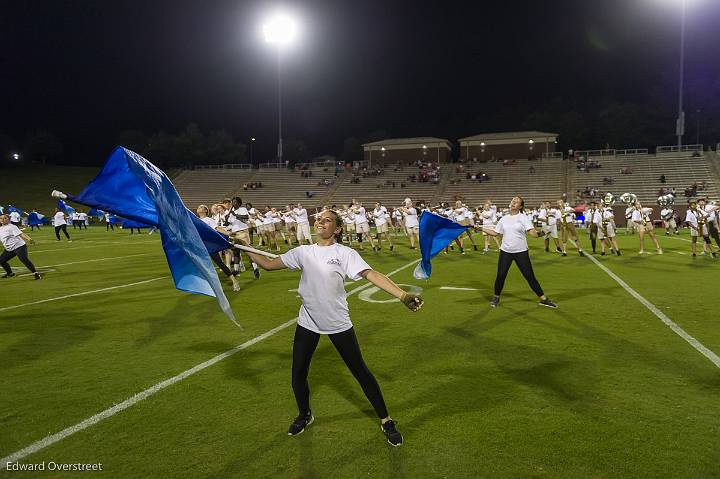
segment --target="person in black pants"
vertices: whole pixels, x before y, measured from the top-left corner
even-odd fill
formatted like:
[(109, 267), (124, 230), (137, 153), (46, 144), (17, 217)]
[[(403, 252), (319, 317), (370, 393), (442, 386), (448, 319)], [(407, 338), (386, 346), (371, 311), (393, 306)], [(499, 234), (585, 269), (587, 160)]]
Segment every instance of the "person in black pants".
[(514, 197), (510, 204), (510, 213), (503, 216), (493, 228), (483, 228), (484, 232), (492, 236), (502, 235), (502, 243), (500, 249), (497, 272), (494, 288), (494, 294), (491, 307), (497, 307), (500, 301), (500, 297), (510, 266), (515, 262), (531, 288), (540, 299), (539, 305), (554, 308), (558, 306), (547, 298), (535, 276), (529, 256), (526, 233), (536, 238), (539, 236), (532, 223), (531, 219), (523, 212), (524, 202), (521, 197)]
[(248, 251), (248, 255), (263, 269), (274, 270), (286, 268), (302, 271), (298, 292), (302, 299), (293, 345), (292, 385), (298, 408), (299, 414), (288, 430), (288, 434), (293, 436), (302, 433), (314, 420), (310, 407), (310, 391), (307, 379), (311, 360), (321, 335), (327, 334), (334, 346), (368, 398), (381, 422), (381, 429), (390, 445), (400, 446), (404, 439), (389, 415), (379, 386), (363, 359), (349, 314), (344, 285), (344, 277), (356, 280), (365, 279), (399, 299), (412, 311), (418, 311), (423, 305), (421, 297), (405, 292), (384, 275), (371, 269), (355, 250), (337, 243), (334, 238), (342, 231), (343, 220), (334, 210), (322, 211), (315, 222), (317, 243), (312, 245), (302, 245), (272, 259)]
[(54, 228), (57, 241), (60, 241), (60, 231), (62, 231), (68, 240), (71, 241), (70, 237), (67, 231), (67, 222), (66, 218), (65, 213), (58, 208), (56, 208), (54, 216), (53, 221)]
[(0, 266), (4, 269), (5, 273), (1, 278), (8, 278), (16, 276), (8, 264), (9, 261), (16, 256), (34, 276), (36, 280), (41, 279), (41, 277), (28, 257), (26, 242), (34, 243), (33, 239), (24, 233), (16, 226), (11, 224), (9, 216), (4, 214), (0, 216), (0, 241), (5, 249), (0, 256)]

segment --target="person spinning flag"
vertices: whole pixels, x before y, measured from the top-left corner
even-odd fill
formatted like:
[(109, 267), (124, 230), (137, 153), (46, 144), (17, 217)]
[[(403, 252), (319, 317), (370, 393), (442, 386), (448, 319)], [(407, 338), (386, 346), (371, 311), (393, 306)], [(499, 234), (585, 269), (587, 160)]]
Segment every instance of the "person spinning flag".
[(9, 215), (3, 214), (0, 217), (0, 240), (5, 250), (0, 256), (0, 264), (6, 273), (1, 278), (8, 278), (16, 276), (8, 264), (9, 260), (17, 256), (20, 260), (33, 275), (36, 280), (41, 279), (41, 275), (36, 270), (33, 264), (28, 258), (26, 242), (33, 244), (34, 240), (24, 233), (15, 225), (11, 223)]
[(311, 359), (319, 341), (320, 336), (326, 334), (361, 387), (381, 421), (381, 429), (390, 445), (399, 447), (403, 442), (403, 438), (389, 414), (378, 383), (364, 362), (350, 318), (344, 285), (345, 276), (355, 281), (363, 278), (402, 301), (404, 305), (414, 312), (422, 308), (423, 302), (419, 296), (405, 292), (383, 274), (373, 270), (356, 251), (336, 242), (336, 236), (342, 232), (343, 221), (340, 215), (331, 209), (320, 212), (315, 224), (317, 239), (316, 244), (299, 246), (271, 259), (250, 248), (242, 247), (259, 266), (266, 270), (290, 269), (302, 271), (298, 293), (302, 299), (293, 345), (292, 386), (300, 414), (288, 428), (288, 435), (294, 436), (303, 432), (314, 420), (310, 407), (308, 377)]

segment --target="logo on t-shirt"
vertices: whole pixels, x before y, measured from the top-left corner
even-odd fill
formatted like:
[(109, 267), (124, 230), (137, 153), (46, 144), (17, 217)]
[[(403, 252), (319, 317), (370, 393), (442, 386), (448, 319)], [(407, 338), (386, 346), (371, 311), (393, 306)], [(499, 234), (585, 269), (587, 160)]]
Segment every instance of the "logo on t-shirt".
[(341, 264), (341, 263), (340, 259), (336, 258), (332, 258), (327, 261), (327, 264), (340, 266)]

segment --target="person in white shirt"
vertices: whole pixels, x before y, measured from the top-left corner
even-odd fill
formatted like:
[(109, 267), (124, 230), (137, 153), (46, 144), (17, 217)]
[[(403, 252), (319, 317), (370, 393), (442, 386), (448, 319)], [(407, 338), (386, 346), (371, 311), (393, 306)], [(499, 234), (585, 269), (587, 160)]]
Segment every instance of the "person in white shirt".
[(391, 224), (393, 231), (394, 235), (401, 234), (407, 237), (407, 234), (403, 226), (402, 215), (399, 208), (394, 208), (391, 214)]
[(598, 236), (598, 232), (600, 227), (601, 221), (600, 217), (601, 213), (596, 201), (591, 201), (588, 209), (585, 210), (584, 215), (584, 221), (588, 228), (590, 241), (593, 254), (596, 254), (596, 247)]
[(8, 278), (16, 276), (9, 265), (9, 261), (13, 258), (17, 256), (22, 263), (33, 275), (36, 280), (41, 279), (41, 275), (37, 271), (28, 256), (27, 247), (27, 243), (34, 244), (34, 240), (29, 236), (23, 232), (15, 225), (11, 223), (9, 215), (3, 214), (0, 217), (0, 242), (5, 250), (0, 255), (0, 264), (6, 273), (1, 278)]
[[(455, 207), (453, 212), (455, 217), (455, 221), (461, 225), (466, 226), (471, 226), (472, 212), (459, 199), (455, 203)], [(479, 250), (472, 236), (470, 227), (464, 233), (469, 239), (475, 251)], [(461, 234), (458, 239), (460, 248), (464, 249), (463, 235)]]
[(645, 234), (648, 234), (655, 245), (658, 254), (664, 254), (654, 233), (654, 228), (650, 216), (652, 213), (652, 208), (643, 208), (640, 202), (636, 200), (635, 207), (632, 213), (631, 220), (635, 225), (634, 227), (638, 230), (640, 243), (640, 247), (639, 254), (645, 254), (644, 248), (645, 242), (644, 243)]
[(292, 213), (294, 206), (293, 204), (287, 204), (285, 210), (281, 214), (282, 219), (284, 223), (287, 234), (287, 239), (286, 241), (290, 248), (294, 246), (294, 240), (293, 238), (297, 239), (297, 223)]
[(626, 225), (626, 234), (634, 234), (636, 228), (636, 223), (632, 220), (632, 216), (634, 211), (634, 206), (631, 204), (627, 206), (625, 211)]
[(370, 228), (365, 209), (360, 201), (353, 199), (352, 207), (355, 217), (357, 240), (360, 245), (360, 251), (364, 250), (363, 242), (363, 238), (367, 239), (371, 245), (374, 252), (375, 250), (375, 244), (370, 232)]
[(621, 254), (617, 240), (615, 231), (614, 214), (611, 206), (607, 206), (603, 207), (601, 204), (600, 210), (600, 220), (598, 232), (598, 238), (600, 241), (601, 251), (601, 255), (605, 255), (606, 245), (608, 245), (612, 253), (614, 251), (617, 256), (621, 256)]
[(712, 245), (710, 240), (707, 222), (708, 218), (708, 214), (703, 207), (699, 207), (697, 200), (690, 200), (685, 220), (690, 229), (691, 239), (691, 251), (694, 258), (696, 255), (696, 245), (699, 236), (703, 238), (703, 255), (709, 250), (712, 256), (716, 256), (712, 249)]
[(87, 214), (80, 210), (78, 212), (78, 220), (79, 228), (83, 230), (83, 226), (87, 231), (88, 222), (88, 218)]
[(21, 225), (21, 216), (19, 212), (15, 210), (13, 210), (13, 211), (9, 213), (10, 223), (15, 226), (19, 228)]
[(484, 237), (484, 245), (483, 254), (487, 254), (489, 252), (490, 238), (492, 237), (497, 247), (497, 250), (500, 251), (500, 243), (497, 236), (493, 236), (485, 232), (485, 227), (493, 228), (497, 223), (497, 207), (493, 204), (491, 200), (486, 200), (481, 211), (480, 216), (482, 224), (482, 233)]
[(310, 406), (310, 392), (307, 379), (312, 357), (322, 334), (327, 335), (360, 385), (381, 421), (381, 427), (389, 443), (394, 446), (402, 445), (403, 440), (387, 410), (382, 394), (377, 382), (363, 360), (349, 313), (344, 282), (346, 277), (355, 281), (363, 278), (399, 299), (412, 311), (418, 311), (423, 303), (420, 297), (404, 291), (384, 275), (373, 270), (355, 250), (337, 243), (336, 236), (342, 232), (342, 220), (339, 214), (331, 210), (324, 210), (315, 223), (317, 240), (316, 244), (299, 246), (278, 257), (272, 259), (252, 253), (248, 253), (263, 269), (270, 270), (288, 269), (302, 271), (298, 292), (302, 300), (293, 343), (292, 385), (298, 408), (299, 414), (288, 430), (289, 435), (299, 435), (314, 419)]
[[(237, 276), (237, 272), (231, 270), (225, 263), (220, 256), (220, 252), (209, 254), (212, 260), (231, 281), (233, 289), (233, 291), (240, 291), (240, 285)], [(216, 230), (221, 230), (216, 220), (208, 216), (209, 210), (206, 205), (200, 205), (196, 210), (198, 218), (213, 229)], [(224, 233), (226, 231), (220, 231)]]
[(575, 226), (576, 216), (572, 207), (571, 207), (562, 200), (558, 200), (557, 204), (560, 217), (560, 237), (562, 248), (562, 256), (567, 256), (567, 245), (570, 239), (574, 242), (580, 256), (584, 256), (584, 253), (581, 247), (579, 238)]
[(540, 299), (539, 305), (554, 308), (558, 307), (544, 293), (534, 274), (528, 251), (527, 233), (536, 238), (539, 236), (530, 219), (523, 211), (524, 201), (521, 197), (517, 196), (511, 200), (509, 213), (503, 216), (494, 227), (483, 227), (484, 231), (493, 236), (502, 235), (502, 241), (498, 263), (497, 274), (494, 286), (494, 296), (490, 307), (497, 307), (500, 301), (500, 297), (510, 267), (514, 261), (531, 288)]
[[(708, 204), (704, 198), (698, 199), (698, 208), (703, 210), (706, 215), (706, 224), (709, 236), (714, 238), (719, 249), (720, 247), (720, 233), (718, 229), (718, 220), (720, 217), (720, 206), (713, 204)], [(710, 244), (710, 248), (712, 251), (712, 247)]]
[(111, 217), (113, 216), (109, 213), (105, 212), (104, 214), (104, 218), (106, 223), (106, 231), (113, 230), (114, 230), (114, 226), (111, 222)]
[(374, 218), (377, 235), (377, 250), (381, 252), (381, 243), (383, 234), (390, 245), (390, 251), (393, 251), (394, 247), (393, 241), (389, 234), (389, 227), (388, 225), (390, 220), (387, 209), (380, 202), (376, 202), (375, 208), (372, 213)]
[(297, 239), (299, 244), (303, 244), (304, 240), (308, 244), (312, 244), (312, 239), (310, 230), (310, 226), (307, 211), (302, 204), (298, 203), (296, 208), (293, 209), (294, 218), (297, 224), (296, 226), (297, 230)]
[(665, 235), (668, 236), (672, 234), (671, 231), (674, 231), (675, 234), (678, 234), (678, 228), (677, 224), (675, 220), (675, 213), (671, 206), (665, 205), (660, 212), (660, 216), (666, 231), (665, 230)]
[(341, 213), (344, 223), (343, 230), (349, 245), (352, 247), (353, 241), (353, 237), (356, 233), (355, 222), (355, 217), (354, 213), (351, 208), (346, 205), (342, 209)]
[(404, 216), (404, 223), (406, 231), (410, 241), (410, 249), (416, 249), (416, 244), (419, 244), (419, 217), (417, 208), (413, 206), (410, 198), (406, 198), (404, 201), (404, 206), (399, 210)]
[(560, 246), (559, 237), (557, 227), (557, 220), (558, 214), (556, 209), (552, 207), (551, 202), (545, 202), (538, 213), (538, 220), (542, 225), (542, 231), (544, 239), (545, 251), (549, 253), (550, 238), (553, 239), (555, 246), (555, 251), (562, 254), (562, 249)]
[(72, 241), (67, 231), (67, 223), (66, 216), (64, 212), (58, 208), (56, 208), (52, 223), (53, 223), (54, 228), (57, 241), (60, 241), (60, 231), (62, 231), (70, 243)]

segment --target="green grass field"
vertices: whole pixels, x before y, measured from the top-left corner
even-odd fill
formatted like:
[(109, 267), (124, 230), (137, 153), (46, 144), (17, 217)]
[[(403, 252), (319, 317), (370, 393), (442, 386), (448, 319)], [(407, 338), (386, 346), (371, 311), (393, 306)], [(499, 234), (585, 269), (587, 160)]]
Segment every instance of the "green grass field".
[[(421, 287), (426, 307), (414, 315), (396, 302), (382, 302), (390, 297), (366, 288), (349, 296), (350, 310), (365, 359), (380, 383), (389, 409), (406, 439), (402, 448), (387, 445), (369, 404), (327, 339), (322, 339), (309, 374), (315, 423), (299, 437), (288, 437), (285, 430), (297, 413), (289, 381), (293, 326), (289, 326), (103, 420), (23, 458), (21, 463), (103, 463), (102, 476), (122, 478), (169, 477), (225, 478), (290, 477), (344, 478), (611, 477), (720, 477), (720, 370), (588, 258), (544, 253), (538, 240), (531, 240), (535, 271), (546, 293), (560, 305), (557, 311), (540, 307), (515, 266), (511, 271), (499, 309), (489, 307), (498, 253), (440, 254), (433, 262), (433, 275), (427, 283), (411, 277), (417, 254), (400, 238), (396, 253), (365, 251), (364, 258), (384, 274), (405, 267), (392, 276), (397, 283)], [(0, 457), (8, 456), (293, 319), (298, 312), (298, 272), (264, 273), (257, 282), (249, 272), (242, 275), (242, 292), (226, 291), (244, 331), (239, 330), (222, 315), (213, 299), (174, 291), (158, 236), (100, 229), (72, 233), (74, 242), (56, 242), (49, 228), (32, 234), (38, 241), (29, 256), (46, 274), (40, 282), (26, 275), (0, 281)], [(637, 256), (637, 236), (620, 236), (624, 257), (596, 257), (604, 265), (710, 351), (720, 352), (718, 279), (720, 260), (690, 256), (688, 238), (659, 238), (667, 254)], [(0, 477), (65, 477), (79, 473), (49, 471), (39, 472), (1, 471)], [(348, 291), (365, 283), (347, 285)]]

